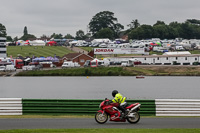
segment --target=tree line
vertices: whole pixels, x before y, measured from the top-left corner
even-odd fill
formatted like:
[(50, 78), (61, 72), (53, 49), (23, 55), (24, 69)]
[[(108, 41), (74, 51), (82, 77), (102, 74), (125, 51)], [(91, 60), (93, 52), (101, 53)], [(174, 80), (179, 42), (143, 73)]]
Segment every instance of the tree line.
[[(40, 38), (69, 39), (86, 40), (84, 39), (91, 38), (105, 38), (114, 39), (124, 35), (128, 36), (129, 39), (147, 39), (151, 38), (170, 39), (178, 38), (191, 39), (200, 39), (200, 20), (194, 19), (188, 19), (184, 22), (180, 23), (176, 21), (171, 23), (167, 24), (163, 21), (158, 20), (155, 24), (152, 25), (142, 24), (139, 23), (138, 18), (133, 20), (127, 25), (128, 29), (124, 31), (124, 26), (117, 21), (119, 20), (115, 17), (113, 12), (107, 11), (102, 11), (93, 16), (88, 25), (89, 32), (86, 35), (83, 30), (79, 30), (76, 32), (76, 36), (74, 37), (70, 34), (63, 35), (54, 33), (50, 36), (47, 36), (43, 34)], [(7, 40), (10, 41), (23, 40), (27, 40), (31, 38), (36, 40), (36, 36), (31, 34), (28, 34), (28, 30), (26, 26), (25, 25), (23, 33), (24, 32), (23, 36), (19, 38), (17, 37), (16, 37), (12, 39), (11, 36), (7, 36), (6, 29), (4, 25), (0, 23), (0, 36), (3, 37), (7, 37)]]

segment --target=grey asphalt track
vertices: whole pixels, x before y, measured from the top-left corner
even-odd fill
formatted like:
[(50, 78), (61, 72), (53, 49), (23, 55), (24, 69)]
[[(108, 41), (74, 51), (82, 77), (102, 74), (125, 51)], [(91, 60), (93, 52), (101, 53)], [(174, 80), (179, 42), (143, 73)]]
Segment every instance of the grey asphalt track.
[(9, 119), (1, 118), (0, 121), (0, 130), (13, 129), (63, 129), (92, 128), (120, 128), (125, 129), (144, 128), (200, 128), (200, 117), (194, 118), (196, 117), (191, 117), (189, 118), (141, 118), (141, 120), (136, 124), (130, 124), (127, 122), (124, 123), (120, 122), (108, 122), (104, 124), (99, 124), (92, 118), (39, 118), (41, 119), (35, 118), (22, 118), (18, 119), (14, 118), (7, 118)]

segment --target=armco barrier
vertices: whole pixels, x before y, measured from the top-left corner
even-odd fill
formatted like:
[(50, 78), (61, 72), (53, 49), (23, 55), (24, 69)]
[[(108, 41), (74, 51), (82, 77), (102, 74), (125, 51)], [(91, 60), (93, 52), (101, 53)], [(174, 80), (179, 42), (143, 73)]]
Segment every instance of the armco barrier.
[(157, 99), (155, 100), (156, 108), (156, 116), (200, 116), (200, 100), (196, 99)]
[(22, 115), (22, 99), (20, 98), (0, 98), (0, 115)]
[[(99, 107), (100, 103), (104, 100), (87, 100), (69, 99), (71, 100), (67, 99), (24, 99), (22, 100), (23, 106), (23, 114), (66, 114), (92, 114), (96, 113), (99, 109)], [(128, 104), (133, 103), (139, 102), (141, 105), (141, 107), (140, 114), (144, 116), (150, 116), (155, 115), (155, 100), (127, 100)]]

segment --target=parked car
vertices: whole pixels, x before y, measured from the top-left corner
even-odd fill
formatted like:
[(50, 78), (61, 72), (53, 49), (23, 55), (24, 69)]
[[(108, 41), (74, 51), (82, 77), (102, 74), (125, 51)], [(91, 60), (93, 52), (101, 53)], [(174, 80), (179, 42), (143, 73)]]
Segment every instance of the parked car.
[(5, 71), (16, 71), (16, 69), (14, 65), (6, 65)]
[(22, 70), (26, 71), (29, 70), (39, 70), (43, 68), (43, 66), (37, 62), (31, 62), (31, 64), (30, 62), (28, 66), (24, 66), (23, 65)]
[(0, 70), (1, 72), (5, 72), (5, 68), (7, 67), (4, 66), (0, 66)]

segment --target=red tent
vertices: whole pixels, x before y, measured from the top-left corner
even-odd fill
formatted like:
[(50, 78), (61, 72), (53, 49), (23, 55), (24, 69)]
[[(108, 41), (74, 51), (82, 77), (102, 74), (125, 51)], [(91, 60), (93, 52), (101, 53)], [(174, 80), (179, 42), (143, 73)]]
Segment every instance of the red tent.
[(155, 43), (150, 43), (151, 46), (157, 46), (159, 44)]
[(47, 46), (54, 46), (58, 44), (54, 41), (51, 41), (47, 43)]
[(29, 40), (26, 40), (24, 44), (29, 45), (30, 45), (30, 44)]

